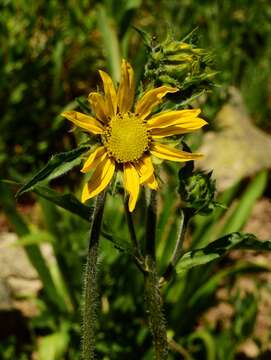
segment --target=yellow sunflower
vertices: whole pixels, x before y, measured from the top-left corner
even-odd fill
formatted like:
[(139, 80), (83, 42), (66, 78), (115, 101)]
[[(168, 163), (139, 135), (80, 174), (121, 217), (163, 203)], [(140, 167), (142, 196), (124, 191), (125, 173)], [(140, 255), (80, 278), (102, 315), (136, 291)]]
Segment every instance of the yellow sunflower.
[(145, 185), (152, 189), (157, 190), (158, 184), (155, 177), (152, 156), (165, 160), (169, 160), (177, 162), (183, 162), (200, 158), (201, 154), (192, 154), (158, 142), (163, 138), (178, 134), (182, 134), (199, 129), (207, 123), (199, 117), (200, 109), (164, 111), (152, 116), (152, 110), (161, 103), (166, 94), (178, 91), (178, 89), (167, 86), (163, 86), (149, 90), (141, 96), (134, 106), (135, 90), (134, 72), (131, 66), (126, 60), (122, 60), (121, 71), (121, 79), (117, 91), (111, 78), (105, 71), (99, 71), (103, 83), (104, 93), (92, 92), (88, 95), (88, 100), (96, 118), (76, 111), (67, 111), (61, 114), (77, 126), (92, 134), (98, 135), (100, 139), (100, 146), (90, 153), (81, 171), (85, 173), (95, 169), (89, 182), (85, 184), (82, 194), (82, 202), (94, 197), (106, 188), (110, 182), (116, 170), (122, 170), (124, 187), (129, 195), (129, 210), (133, 212), (139, 195), (140, 185)]

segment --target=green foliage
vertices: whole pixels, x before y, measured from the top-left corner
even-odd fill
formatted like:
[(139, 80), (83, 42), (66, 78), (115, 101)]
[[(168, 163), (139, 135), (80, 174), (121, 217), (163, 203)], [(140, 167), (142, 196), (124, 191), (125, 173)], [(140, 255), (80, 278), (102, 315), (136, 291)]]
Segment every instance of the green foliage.
[(1, 2), (0, 21), (1, 62), (0, 60), (1, 90), (0, 101), (2, 112), (0, 129), (1, 133), (0, 149), (1, 157), (1, 175), (8, 169), (15, 167), (18, 172), (29, 173), (31, 168), (39, 166), (53, 153), (65, 149), (69, 150), (73, 141), (69, 135), (63, 135), (63, 122), (57, 116), (68, 102), (73, 106), (72, 101), (75, 97), (89, 90), (90, 84), (82, 82), (100, 56), (101, 52), (94, 36), (90, 35), (94, 28), (96, 21), (92, 6), (81, 0), (80, 6), (74, 6), (74, 2), (70, 0), (64, 4), (57, 1), (47, 3), (42, 0), (38, 0), (31, 7), (26, 0)]
[[(174, 319), (182, 319), (182, 313), (188, 313), (191, 327), (201, 313), (213, 303), (209, 301), (223, 280), (234, 275), (269, 271), (269, 267), (250, 264), (237, 264), (231, 269), (222, 269), (216, 274), (212, 274), (208, 268), (209, 264), (224, 258), (230, 250), (236, 249), (271, 250), (270, 242), (261, 242), (252, 235), (243, 235), (235, 232), (209, 244), (204, 248), (185, 252), (176, 268), (177, 273), (181, 275), (182, 290), (180, 293), (180, 283), (175, 281), (168, 285), (166, 303), (171, 306), (173, 300), (171, 294), (174, 294), (174, 303), (178, 301), (178, 315), (174, 314), (177, 309), (170, 311), (170, 322), (174, 330), (175, 338), (180, 338), (184, 345), (197, 360), (202, 351), (212, 352), (221, 357), (226, 349), (227, 341), (224, 345), (224, 337), (232, 339), (232, 346), (231, 350), (233, 354), (238, 344), (250, 335), (251, 330), (245, 330), (252, 322), (241, 314), (236, 325), (225, 333), (221, 333), (217, 340), (212, 333), (200, 334), (193, 334), (188, 332), (187, 337), (183, 335), (183, 321), (181, 328), (175, 327)], [(102, 337), (98, 339), (97, 348), (99, 353), (105, 356), (113, 353), (116, 359), (120, 356), (130, 356), (134, 343), (134, 333), (139, 333), (138, 322), (142, 317), (143, 300), (140, 295), (141, 287), (141, 279), (131, 267), (130, 257), (122, 253), (118, 254), (109, 242), (102, 242), (102, 272), (100, 276), (101, 298), (101, 327), (99, 331)], [(71, 206), (67, 196), (67, 202), (58, 204), (63, 208), (80, 216), (83, 222), (79, 218), (75, 221), (74, 215), (69, 215), (65, 212), (60, 213), (51, 208), (50, 213), (55, 213), (52, 223), (57, 226), (50, 229), (58, 240), (54, 243), (56, 255), (60, 253), (64, 255), (64, 259), (59, 259), (60, 270), (65, 279), (68, 272), (70, 281), (65, 280), (69, 295), (76, 309), (80, 301), (80, 287), (77, 280), (81, 273), (78, 255), (84, 253), (85, 241), (78, 243), (78, 239), (84, 239), (87, 228), (86, 218), (80, 207), (85, 206), (77, 202)], [(114, 199), (109, 196), (104, 223), (106, 233), (112, 241), (114, 246), (121, 250), (127, 246), (124, 240), (127, 236), (127, 228), (123, 226), (124, 217), (119, 211), (121, 204), (115, 194)], [(40, 347), (52, 341), (52, 359), (58, 351), (65, 351), (65, 342), (62, 342), (62, 335), (58, 335), (61, 330), (55, 325), (49, 325), (52, 333), (40, 343)], [(48, 328), (48, 319), (54, 324), (63, 316), (57, 312), (49, 313), (44, 308), (43, 313), (47, 322), (39, 323), (42, 328)], [(120, 322), (123, 317), (130, 320), (129, 331), (124, 335), (122, 325), (119, 329), (115, 324), (118, 318)], [(71, 322), (65, 336), (69, 336), (73, 344), (78, 332)], [(194, 277), (189, 271), (193, 268), (199, 268), (202, 274), (205, 265), (207, 277)], [(109, 330), (123, 339), (115, 343), (112, 337), (104, 334), (105, 329)], [(75, 319), (78, 327), (78, 316), (75, 312), (74, 317), (68, 312), (65, 319)], [(150, 346), (150, 340), (147, 336), (143, 339), (144, 348)], [(35, 189), (36, 193), (41, 187), (46, 195), (48, 188), (39, 185)], [(62, 197), (52, 190), (52, 200)], [(184, 301), (183, 296), (191, 294), (188, 302)], [(75, 355), (72, 351), (68, 358), (72, 360)], [(127, 286), (127, 281), (134, 284), (132, 287)], [(38, 323), (35, 321), (32, 325), (36, 328)], [(118, 286), (114, 281), (118, 277)], [(111, 290), (109, 284), (115, 284)], [(245, 321), (250, 321), (247, 326)], [(111, 222), (114, 215), (114, 223)], [(256, 313), (252, 311), (251, 316)], [(162, 211), (161, 216), (165, 216)], [(220, 350), (222, 345), (224, 350)]]
[[(37, 271), (42, 282), (49, 302), (50, 303), (57, 308), (61, 310), (65, 309), (67, 305), (65, 300), (59, 292), (55, 283), (52, 276), (50, 265), (46, 262), (38, 244), (40, 239), (40, 232), (38, 241), (34, 241), (38, 234), (30, 230), (29, 226), (17, 211), (13, 197), (13, 196), (8, 186), (0, 182), (0, 195), (2, 203), (8, 218), (14, 227), (18, 235), (19, 235), (23, 242), (21, 245), (25, 247), (26, 252), (29, 259), (32, 264)], [(50, 234), (46, 235), (48, 242), (48, 236), (51, 242), (52, 238)]]
[(51, 334), (43, 337), (40, 341), (38, 345), (38, 356), (40, 360), (57, 360), (61, 358), (65, 355), (69, 342), (69, 336), (66, 329), (65, 331), (64, 328), (62, 331)]
[(266, 170), (264, 170), (258, 174), (248, 187), (245, 193), (240, 200), (237, 206), (222, 229), (221, 234), (225, 234), (229, 232), (241, 230), (243, 226), (252, 210), (252, 208), (255, 202), (263, 193), (267, 185), (268, 173)]
[(70, 193), (64, 194), (59, 193), (52, 189), (48, 187), (39, 185), (36, 185), (33, 191), (38, 195), (43, 198), (57, 205), (58, 206), (71, 212), (74, 214), (78, 215), (83, 219), (89, 221), (91, 212), (91, 208), (81, 203), (74, 195)]
[(86, 152), (90, 148), (86, 147), (80, 147), (80, 148), (64, 153), (60, 153), (53, 156), (49, 161), (46, 166), (42, 169), (31, 179), (21, 188), (17, 194), (19, 196), (28, 191), (34, 190), (36, 186), (42, 184), (42, 182), (47, 182), (65, 174), (74, 167), (79, 165), (81, 162), (81, 155)]
[(176, 268), (177, 273), (181, 274), (194, 267), (209, 263), (225, 255), (229, 251), (235, 249), (243, 249), (265, 251), (271, 251), (271, 241), (261, 241), (257, 239), (254, 235), (250, 234), (231, 233), (231, 234), (225, 236), (212, 242), (204, 248), (200, 249), (193, 250), (190, 252), (186, 252), (180, 260)]
[[(69, 1), (64, 2), (39, 0), (35, 2), (4, 0), (0, 6), (0, 78), (1, 130), (0, 149), (1, 178), (11, 177), (19, 181), (26, 176), (30, 179), (21, 189), (19, 194), (33, 191), (40, 210), (39, 224), (33, 225), (18, 211), (9, 187), (0, 183), (0, 203), (18, 237), (17, 245), (23, 246), (43, 285), (43, 289), (36, 299), (40, 314), (26, 323), (29, 331), (33, 335), (27, 349), (20, 347), (14, 337), (0, 342), (0, 358), (26, 360), (34, 350), (41, 360), (79, 359), (81, 288), (82, 268), (85, 262), (87, 234), (92, 207), (84, 205), (69, 191), (78, 186), (79, 175), (72, 173), (63, 180), (58, 178), (79, 164), (87, 146), (71, 151), (81, 140), (76, 132), (68, 133), (68, 127), (59, 115), (65, 107), (72, 110), (78, 105), (88, 111), (88, 104), (84, 100), (89, 91), (97, 87), (96, 70), (107, 66), (115, 81), (119, 80), (119, 61), (121, 57), (129, 58), (136, 71), (137, 83), (143, 78), (143, 73), (155, 83), (179, 86), (181, 91), (176, 99), (172, 97), (172, 104), (179, 107), (189, 105), (213, 84), (214, 68), (219, 70), (215, 80), (219, 85), (208, 99), (203, 98), (206, 118), (212, 119), (226, 96), (228, 86), (232, 84), (240, 88), (250, 111), (260, 126), (267, 127), (267, 115), (270, 111), (268, 82), (270, 77), (271, 7), (268, 0), (253, 2), (246, 0), (214, 2), (177, 1), (143, 2), (139, 0), (121, 1)], [(259, 264), (251, 257), (249, 262), (241, 256), (232, 259), (229, 252), (237, 250), (270, 251), (270, 241), (263, 242), (251, 235), (241, 233), (257, 200), (266, 190), (268, 171), (262, 172), (247, 183), (237, 184), (220, 195), (217, 201), (225, 207), (216, 207), (214, 183), (209, 174), (196, 171), (187, 173), (184, 167), (180, 172), (178, 187), (185, 216), (198, 214), (190, 220), (193, 240), (185, 239), (180, 261), (176, 264), (176, 276), (162, 288), (169, 330), (181, 353), (170, 351), (170, 359), (179, 359), (181, 354), (188, 359), (230, 360), (237, 358), (241, 342), (252, 338), (259, 304), (259, 287), (263, 286), (257, 274), (271, 271), (268, 263)], [(97, 345), (98, 357), (102, 359), (152, 359), (151, 343), (144, 311), (142, 276), (132, 262), (136, 255), (130, 242), (121, 199), (117, 191), (108, 197), (102, 230), (99, 269), (100, 312)], [(156, 246), (156, 256), (160, 276), (170, 263), (176, 244), (176, 236), (184, 230), (176, 194), (176, 182), (172, 179), (177, 173), (177, 167), (164, 166), (162, 173), (168, 175), (169, 180), (160, 191)], [(232, 307), (233, 315), (227, 327), (222, 321), (215, 325), (201, 322), (202, 318), (218, 301), (216, 296), (222, 285), (227, 292), (227, 303)], [(134, 221), (140, 245), (144, 245), (144, 205), (135, 212)], [(254, 292), (240, 293), (237, 279), (249, 275), (256, 285)], [(42, 254), (41, 246), (45, 244), (51, 247), (54, 259), (53, 263)], [(141, 30), (149, 51), (142, 46), (142, 39), (131, 25)], [(52, 179), (57, 184), (58, 192), (48, 185)], [(64, 153), (56, 155), (44, 166), (50, 156), (64, 149)], [(164, 36), (169, 23), (171, 36)], [(198, 32), (186, 37), (197, 26)], [(43, 169), (33, 176), (36, 168)], [(33, 197), (26, 194), (26, 202)]]
[(16, 341), (14, 337), (10, 336), (8, 340), (2, 341), (0, 345), (0, 349), (1, 359), (4, 360), (16, 359), (21, 360), (26, 360), (29, 358), (29, 354), (26, 352), (28, 351), (22, 352), (18, 355), (17, 353), (16, 355)]

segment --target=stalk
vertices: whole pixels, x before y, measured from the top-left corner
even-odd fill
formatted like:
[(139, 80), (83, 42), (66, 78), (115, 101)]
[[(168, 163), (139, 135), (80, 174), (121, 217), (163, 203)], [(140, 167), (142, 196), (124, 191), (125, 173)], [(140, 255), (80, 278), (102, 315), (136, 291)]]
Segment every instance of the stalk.
[(175, 269), (176, 266), (183, 254), (183, 242), (184, 242), (187, 231), (188, 225), (191, 218), (191, 214), (187, 211), (184, 209), (181, 214), (182, 216), (178, 234), (177, 237), (175, 247), (170, 261), (163, 275), (160, 280), (160, 286), (164, 284), (165, 282), (169, 281), (174, 273)]
[(87, 257), (87, 262), (84, 277), (83, 306), (83, 311), (82, 318), (83, 316), (82, 333), (82, 343), (81, 356), (82, 360), (95, 360), (95, 345), (96, 331), (98, 295), (97, 284), (97, 265), (99, 241), (99, 237), (101, 229), (106, 193), (103, 192), (98, 195), (95, 201), (94, 208), (91, 217), (90, 225), (89, 242)]
[(132, 242), (133, 250), (133, 258), (135, 262), (136, 265), (141, 272), (144, 273), (145, 269), (144, 268), (144, 258), (143, 258), (140, 244), (137, 238), (134, 224), (132, 215), (128, 207), (128, 199), (124, 199), (124, 205), (127, 223), (131, 241)]
[(130, 236), (131, 240), (134, 250), (135, 253), (138, 257), (139, 259), (141, 256), (141, 252), (139, 243), (137, 239), (137, 238), (133, 221), (132, 215), (128, 208), (128, 199), (124, 199), (124, 205), (127, 223)]
[(146, 240), (145, 272), (144, 273), (144, 283), (145, 303), (147, 314), (149, 327), (153, 338), (153, 342), (155, 353), (155, 360), (168, 360), (168, 345), (167, 338), (166, 323), (162, 304), (162, 300), (159, 285), (159, 280), (157, 272), (155, 256), (155, 247), (156, 215), (156, 193), (152, 190), (150, 197), (150, 199), (147, 211)]

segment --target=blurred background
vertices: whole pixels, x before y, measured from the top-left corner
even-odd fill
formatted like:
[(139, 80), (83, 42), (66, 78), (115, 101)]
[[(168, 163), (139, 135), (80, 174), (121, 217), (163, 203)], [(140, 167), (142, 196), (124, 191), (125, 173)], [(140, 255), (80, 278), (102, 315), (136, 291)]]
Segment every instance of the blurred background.
[[(128, 58), (135, 70), (138, 81), (142, 77), (148, 54), (135, 25), (162, 40), (168, 30), (179, 41), (197, 27), (197, 46), (212, 52), (217, 73), (214, 87), (195, 99), (192, 105), (203, 108), (203, 116), (209, 123), (207, 129), (188, 138), (192, 148), (200, 148), (206, 155), (200, 166), (207, 170), (214, 169), (219, 199), (225, 206), (217, 209), (210, 215), (196, 218), (185, 244), (186, 249), (200, 248), (225, 233), (242, 230), (255, 233), (263, 241), (271, 238), (270, 166), (271, 166), (271, 6), (270, 0), (195, 1), (191, 0), (121, 0), (117, 1), (59, 0), (1, 0), (0, 6), (0, 178), (23, 183), (42, 167), (53, 154), (75, 148), (80, 140), (80, 132), (70, 132), (70, 126), (59, 114), (65, 109), (74, 109), (79, 106), (76, 98), (84, 98), (100, 84), (97, 69), (107, 69), (117, 78), (120, 58)], [(16, 186), (0, 183), (0, 360), (67, 360), (79, 359), (81, 278), (84, 265), (88, 226), (86, 221), (36, 195), (28, 194), (15, 201)], [(238, 250), (220, 261), (197, 268), (174, 280), (163, 289), (171, 350), (170, 359), (228, 360), (235, 359), (271, 359), (271, 292), (270, 256)], [(97, 345), (99, 359), (152, 359), (151, 340), (146, 323), (142, 293), (142, 278), (126, 253), (120, 252), (107, 240), (102, 239), (100, 265), (100, 312)], [(176, 218), (177, 204), (175, 195), (177, 166), (170, 164), (165, 169), (167, 180), (160, 197), (157, 256), (161, 272), (165, 268), (173, 247), (177, 229)], [(121, 199), (109, 197), (104, 226), (119, 238), (128, 238)], [(80, 197), (82, 178), (78, 168), (51, 183), (52, 187), (62, 193), (71, 192)], [(143, 236), (140, 220), (143, 214), (138, 210), (136, 218), (139, 236)]]

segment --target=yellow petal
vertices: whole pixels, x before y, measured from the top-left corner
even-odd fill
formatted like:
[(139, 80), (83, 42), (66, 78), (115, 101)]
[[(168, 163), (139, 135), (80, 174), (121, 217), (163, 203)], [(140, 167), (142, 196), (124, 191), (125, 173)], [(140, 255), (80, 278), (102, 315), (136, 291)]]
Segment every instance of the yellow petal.
[(105, 96), (106, 114), (108, 117), (112, 117), (116, 114), (117, 106), (117, 96), (115, 88), (112, 80), (110, 76), (105, 72), (99, 69), (99, 73), (103, 82), (104, 92)]
[(129, 194), (129, 200), (128, 205), (130, 213), (134, 210), (137, 200), (139, 193), (139, 184), (140, 186), (139, 180), (139, 176), (136, 169), (135, 168), (132, 164), (128, 163), (124, 163), (123, 167), (124, 171), (124, 186), (127, 191)]
[(105, 123), (107, 122), (107, 117), (105, 109), (106, 108), (104, 98), (100, 93), (96, 92), (91, 92), (88, 96), (88, 100), (89, 102), (91, 107), (95, 113), (96, 117), (101, 121)]
[(194, 110), (189, 110), (169, 111), (161, 112), (157, 115), (156, 115), (149, 119), (147, 123), (148, 129), (150, 129), (166, 127), (175, 125), (185, 127), (183, 128), (189, 127), (192, 122), (192, 126), (198, 123), (199, 123), (200, 127), (208, 123), (204, 120), (197, 117), (199, 114), (201, 110), (199, 109), (192, 109)]
[(106, 153), (106, 149), (103, 147), (105, 146), (99, 146), (95, 151), (90, 154), (88, 158), (84, 164), (83, 169), (82, 167), (81, 172), (86, 173), (97, 166), (99, 162), (100, 162), (105, 159)]
[(197, 121), (191, 121), (188, 126), (188, 123), (183, 126), (170, 126), (162, 128), (158, 128), (150, 130), (150, 133), (153, 138), (161, 138), (174, 135), (183, 134), (197, 130), (206, 124), (205, 120), (199, 119), (203, 121), (199, 121), (198, 122), (199, 118), (197, 118)]
[(134, 100), (135, 86), (134, 76), (134, 72), (131, 66), (127, 61), (123, 59), (122, 61), (121, 72), (121, 78), (117, 96), (118, 98), (118, 103), (119, 111), (120, 113), (124, 113), (130, 110), (132, 106)]
[(150, 187), (153, 191), (158, 189), (158, 184), (155, 178), (154, 174), (154, 170), (151, 158), (152, 157), (148, 155), (139, 160), (141, 161), (136, 164), (136, 168), (140, 176), (140, 184), (146, 185)]
[(135, 107), (135, 112), (139, 114), (142, 118), (146, 118), (151, 112), (153, 108), (159, 104), (167, 93), (173, 93), (178, 91), (178, 89), (167, 86), (162, 86), (148, 91), (140, 98)]
[(158, 188), (158, 184), (154, 175), (153, 173), (144, 183), (144, 185), (147, 185), (150, 189), (155, 190), (159, 189)]
[(150, 155), (148, 155), (143, 157), (136, 163), (135, 164), (136, 170), (137, 170), (140, 177), (140, 184), (144, 183), (147, 180), (153, 175), (154, 170)]
[(150, 150), (151, 154), (155, 156), (162, 159), (174, 161), (179, 162), (183, 162), (191, 160), (196, 160), (202, 157), (203, 155), (204, 154), (186, 152), (166, 145), (157, 143), (153, 143), (152, 147)]
[(104, 131), (103, 126), (99, 121), (92, 117), (88, 115), (79, 112), (73, 111), (67, 111), (60, 114), (63, 116), (73, 123), (77, 126), (94, 134), (100, 134)]
[(92, 176), (89, 182), (84, 186), (81, 199), (83, 203), (84, 202), (89, 199), (97, 195), (102, 191), (104, 190), (107, 185), (108, 185), (112, 178), (115, 170), (115, 163), (111, 158), (107, 157), (102, 161), (101, 161), (92, 175)]

